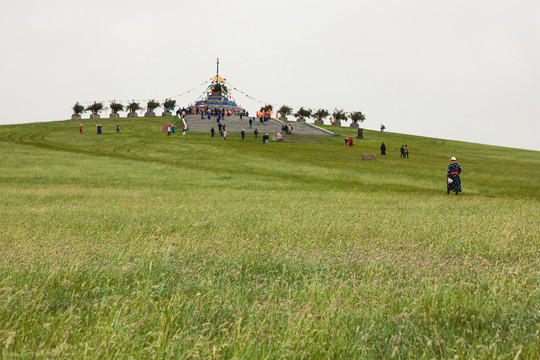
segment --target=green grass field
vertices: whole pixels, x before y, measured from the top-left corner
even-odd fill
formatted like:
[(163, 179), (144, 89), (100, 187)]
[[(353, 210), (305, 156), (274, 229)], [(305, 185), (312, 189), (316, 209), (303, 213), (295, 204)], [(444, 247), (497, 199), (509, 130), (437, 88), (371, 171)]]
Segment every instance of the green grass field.
[[(417, 358), (540, 359), (540, 241), (539, 237), (540, 153), (406, 135), (365, 131), (366, 139), (346, 149), (341, 137), (294, 137), (283, 143), (264, 144), (249, 134), (243, 142), (236, 133), (224, 142), (205, 133), (169, 136), (160, 132), (160, 118), (103, 120), (104, 134), (96, 136), (95, 121), (83, 120), (85, 134), (79, 135), (77, 121), (0, 126), (0, 353), (3, 358), (137, 358), (223, 358), (256, 359)], [(446, 170), (451, 156), (456, 156), (462, 168), (463, 194), (446, 196)], [(361, 152), (377, 152), (383, 140), (389, 154), (374, 161), (361, 161)], [(410, 160), (399, 159), (399, 146), (409, 144)], [(357, 130), (331, 127), (341, 135), (353, 135)], [(115, 123), (121, 124), (121, 134), (114, 134)]]

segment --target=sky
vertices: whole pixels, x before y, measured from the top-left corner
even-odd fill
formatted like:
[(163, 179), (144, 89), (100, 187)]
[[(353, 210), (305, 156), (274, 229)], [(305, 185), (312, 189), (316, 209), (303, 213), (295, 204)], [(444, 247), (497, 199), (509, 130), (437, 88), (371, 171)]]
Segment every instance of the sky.
[(278, 0), (261, 2), (250, 0), (208, 1), (68, 0), (2, 0), (0, 16), (0, 124), (51, 121), (69, 119), (75, 102), (144, 100), (174, 98), (181, 107), (193, 103), (205, 89), (202, 84), (215, 74), (216, 58), (220, 57), (220, 75), (236, 88), (262, 102), (253, 101), (235, 90), (232, 95), (240, 105), (253, 112), (265, 104), (299, 106), (364, 112), (366, 119), (362, 127), (377, 130), (382, 123), (388, 131), (503, 146), (540, 150), (540, 0), (471, 0), (437, 1), (430, 0), (312, 1)]

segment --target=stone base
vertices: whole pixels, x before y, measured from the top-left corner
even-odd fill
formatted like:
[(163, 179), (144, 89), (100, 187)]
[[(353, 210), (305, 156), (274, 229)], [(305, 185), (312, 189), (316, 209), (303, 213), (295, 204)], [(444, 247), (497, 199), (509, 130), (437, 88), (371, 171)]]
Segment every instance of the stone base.
[(304, 123), (307, 121), (303, 118), (297, 118), (297, 120), (295, 121)]
[(172, 116), (172, 113), (169, 111), (164, 111), (162, 114), (162, 116)]
[(156, 115), (154, 111), (147, 111), (144, 116), (147, 117), (155, 117)]
[(82, 114), (72, 114), (71, 119), (74, 120), (80, 120), (82, 118), (81, 115)]
[(101, 118), (99, 114), (91, 114), (90, 117), (90, 119), (99, 119)]
[(324, 121), (322, 120), (318, 120), (318, 119), (314, 121), (314, 124), (317, 125), (324, 125)]
[(359, 128), (359, 124), (353, 122), (353, 123), (350, 124), (350, 127), (353, 128)]
[(118, 118), (120, 117), (119, 113), (116, 113), (114, 112), (110, 114), (110, 118)]
[(332, 124), (332, 126), (337, 126), (341, 127), (341, 122), (334, 121)]
[(358, 128), (358, 129), (357, 139), (361, 139), (365, 138), (363, 136), (363, 130), (362, 128)]
[(127, 116), (128, 118), (133, 117), (138, 117), (138, 114), (135, 112), (129, 112)]

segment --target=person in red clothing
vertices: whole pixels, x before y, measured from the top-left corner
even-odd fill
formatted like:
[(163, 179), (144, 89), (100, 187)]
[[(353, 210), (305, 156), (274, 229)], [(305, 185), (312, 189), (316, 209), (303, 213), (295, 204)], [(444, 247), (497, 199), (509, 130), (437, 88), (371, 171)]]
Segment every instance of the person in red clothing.
[(83, 134), (83, 128), (81, 123), (80, 126), (80, 134)]
[(353, 139), (351, 136), (349, 139), (349, 146), (353, 146)]

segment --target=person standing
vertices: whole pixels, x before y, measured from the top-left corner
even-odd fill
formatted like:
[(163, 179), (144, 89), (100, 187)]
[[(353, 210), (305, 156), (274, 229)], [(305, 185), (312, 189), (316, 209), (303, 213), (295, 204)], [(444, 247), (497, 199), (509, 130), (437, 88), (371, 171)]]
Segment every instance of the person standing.
[(353, 139), (351, 136), (348, 141), (348, 146), (351, 147), (353, 146)]
[(242, 129), (241, 134), (242, 140), (244, 140), (245, 135), (245, 131), (246, 130)]
[(249, 127), (251, 130), (252, 126), (253, 120), (250, 118), (249, 121)]
[(383, 142), (380, 148), (381, 154), (382, 155), (386, 155), (386, 147), (384, 143), (385, 142)]
[(83, 128), (81, 123), (80, 126), (80, 134), (83, 134)]
[(116, 126), (116, 132), (118, 135), (120, 131), (120, 127), (118, 123)]
[(225, 140), (227, 136), (228, 135), (226, 130), (223, 130), (222, 135), (222, 140)]
[(450, 191), (454, 191), (456, 196), (461, 190), (461, 182), (460, 177), (461, 169), (460, 165), (456, 162), (456, 158), (454, 157), (450, 158), (451, 163), (448, 167), (447, 176), (447, 195)]
[(408, 160), (409, 156), (409, 150), (408, 145), (404, 145), (404, 158), (406, 157)]
[(258, 132), (259, 134), (257, 127), (254, 131), (255, 140), (256, 138), (257, 140)]
[(344, 146), (348, 146), (349, 140), (348, 142), (348, 137), (345, 137), (344, 142)]
[(400, 158), (404, 158), (405, 152), (404, 145), (402, 145), (400, 149)]
[(169, 137), (171, 134), (171, 128), (170, 123), (167, 128), (168, 134)]
[(213, 139), (215, 131), (214, 127), (213, 126), (210, 131), (211, 132), (211, 136)]

